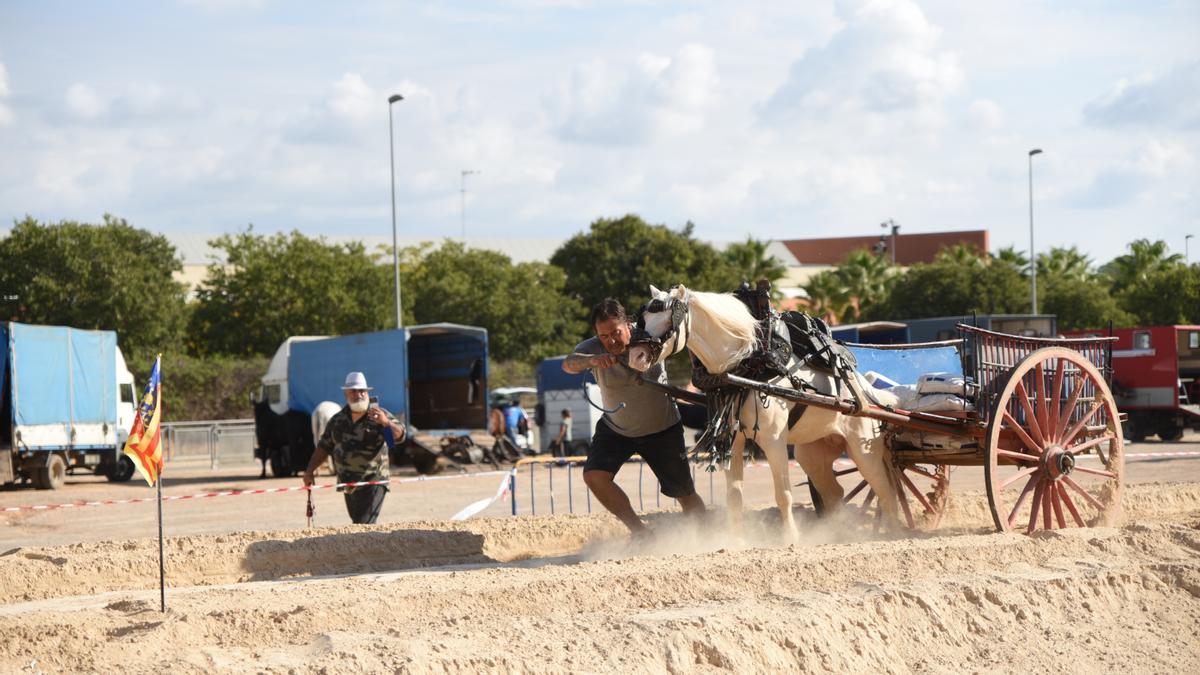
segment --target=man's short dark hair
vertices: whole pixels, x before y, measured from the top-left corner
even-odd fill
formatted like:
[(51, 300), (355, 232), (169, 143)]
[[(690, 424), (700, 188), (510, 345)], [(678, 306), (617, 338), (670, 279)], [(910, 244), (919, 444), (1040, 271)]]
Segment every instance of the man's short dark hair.
[(627, 316), (624, 308), (618, 300), (608, 297), (596, 304), (593, 308), (591, 314), (591, 325), (594, 329), (598, 322), (611, 319), (627, 320)]

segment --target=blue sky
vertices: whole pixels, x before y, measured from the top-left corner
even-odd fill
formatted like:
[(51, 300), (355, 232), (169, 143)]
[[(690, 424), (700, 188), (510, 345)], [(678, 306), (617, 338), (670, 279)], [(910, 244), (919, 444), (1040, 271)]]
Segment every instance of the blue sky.
[(1033, 161), (1037, 247), (1075, 245), (1104, 263), (1136, 237), (1162, 239), (1182, 254), (1184, 234), (1200, 234), (1200, 10), (1198, 2), (699, 2), (515, 0), (485, 3), (311, 3), (264, 0), (0, 3), (0, 228), (23, 216), (97, 222), (105, 211), (160, 233), (298, 230), (310, 234), (390, 235), (387, 96), (399, 92), (407, 99), (394, 106), (398, 221), (402, 235), (435, 238), (460, 235), (460, 172), (469, 169), (465, 224), (471, 236), (568, 237), (598, 218), (636, 212), (651, 222), (678, 226), (690, 220), (707, 240), (873, 235), (887, 218), (901, 223), (902, 233), (987, 228), (994, 247), (1029, 248), (1028, 148), (1046, 150)]

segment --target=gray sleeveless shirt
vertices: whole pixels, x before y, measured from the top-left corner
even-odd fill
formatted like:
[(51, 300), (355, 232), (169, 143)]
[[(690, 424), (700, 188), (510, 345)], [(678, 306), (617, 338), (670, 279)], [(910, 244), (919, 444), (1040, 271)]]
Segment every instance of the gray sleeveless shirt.
[[(639, 383), (639, 373), (629, 368), (622, 356), (620, 361), (607, 369), (592, 368), (594, 375), (599, 386), (605, 408), (612, 409), (622, 402), (626, 405), (616, 413), (604, 415), (601, 421), (619, 434), (628, 437), (638, 437), (660, 432), (676, 424), (681, 418), (675, 402), (662, 391), (648, 385)], [(574, 353), (594, 355), (606, 353), (598, 337), (593, 336), (575, 346)], [(666, 384), (667, 378), (663, 364), (657, 364), (645, 373), (645, 378)]]

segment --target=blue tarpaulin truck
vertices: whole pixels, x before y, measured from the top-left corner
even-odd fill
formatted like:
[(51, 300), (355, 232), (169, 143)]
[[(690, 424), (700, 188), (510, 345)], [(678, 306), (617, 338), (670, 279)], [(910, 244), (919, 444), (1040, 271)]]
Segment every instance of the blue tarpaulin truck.
[(341, 387), (348, 372), (363, 371), (380, 406), (421, 430), (460, 429), (481, 429), (487, 426), (488, 341), (486, 329), (449, 323), (437, 323), (377, 332), (333, 337), (291, 337), (279, 347), (262, 381), (261, 391), (255, 402), (256, 458), (269, 464), (275, 476), (288, 476), (304, 469), (314, 450), (311, 414), (322, 401), (345, 402)]
[(134, 380), (117, 345), (117, 333), (55, 326), (41, 326), (7, 322), (0, 325), (0, 484), (29, 480), (40, 489), (61, 488), (68, 472), (83, 468), (114, 481), (128, 480), (135, 470), (131, 461), (121, 452), (135, 413)]

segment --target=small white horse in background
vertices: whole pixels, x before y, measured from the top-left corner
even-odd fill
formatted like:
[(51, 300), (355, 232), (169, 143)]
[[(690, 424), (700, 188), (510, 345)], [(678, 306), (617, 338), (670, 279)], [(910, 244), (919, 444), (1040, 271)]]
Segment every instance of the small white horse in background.
[[(796, 458), (830, 512), (842, 504), (843, 491), (833, 472), (833, 462), (845, 451), (877, 495), (888, 526), (899, 525), (897, 499), (886, 463), (884, 442), (871, 419), (810, 406), (790, 430), (787, 426), (789, 411), (796, 404), (773, 396), (764, 407), (757, 392), (749, 393), (737, 414), (738, 431), (733, 441), (729, 467), (726, 473), (727, 505), (732, 533), (739, 537), (742, 529), (744, 442), (748, 435), (763, 449), (772, 473), (776, 503), (783, 521), (785, 541), (797, 540), (788, 470), (787, 445), (794, 444)], [(691, 291), (678, 285), (668, 293), (651, 286), (651, 303), (642, 316), (647, 334), (663, 341), (661, 352), (645, 344), (634, 344), (629, 351), (629, 367), (642, 371), (687, 347), (711, 374), (720, 374), (732, 370), (755, 350), (760, 324), (735, 295)], [(892, 394), (875, 390), (855, 371), (863, 390), (870, 393), (879, 405), (895, 405)], [(822, 375), (804, 366), (794, 372), (807, 383)], [(778, 378), (771, 384), (791, 388), (787, 378)]]
[[(330, 419), (341, 410), (343, 406), (333, 401), (324, 401), (317, 405), (312, 414), (311, 419), (314, 446), (320, 439)], [(325, 465), (328, 469), (330, 476), (336, 473), (333, 467), (332, 456), (326, 460)]]

